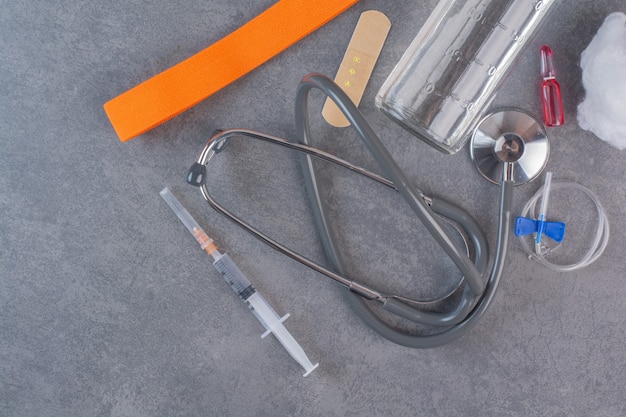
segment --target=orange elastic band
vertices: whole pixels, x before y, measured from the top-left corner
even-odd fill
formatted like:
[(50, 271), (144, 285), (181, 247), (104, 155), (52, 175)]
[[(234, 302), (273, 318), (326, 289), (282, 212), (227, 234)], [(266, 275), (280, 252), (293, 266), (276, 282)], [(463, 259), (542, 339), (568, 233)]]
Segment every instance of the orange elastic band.
[(153, 128), (183, 112), (270, 59), (329, 21), (357, 2), (359, 0), (280, 0), (271, 7), (238, 29), (207, 48), (163, 72), (147, 80), (104, 104), (104, 109), (121, 141), (127, 141)]

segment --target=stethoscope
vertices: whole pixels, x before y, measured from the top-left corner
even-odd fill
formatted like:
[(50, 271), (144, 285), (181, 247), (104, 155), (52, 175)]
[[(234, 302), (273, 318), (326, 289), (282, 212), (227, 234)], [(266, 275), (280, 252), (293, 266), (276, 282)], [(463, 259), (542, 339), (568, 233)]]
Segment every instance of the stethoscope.
[[(500, 281), (506, 258), (511, 221), (513, 187), (537, 177), (545, 165), (549, 151), (546, 135), (539, 123), (526, 113), (516, 110), (506, 110), (486, 116), (475, 130), (472, 138), (471, 155), (481, 175), (500, 186), (499, 217), (495, 258), (488, 272), (489, 252), (487, 238), (475, 220), (461, 208), (443, 199), (426, 196), (414, 187), (348, 96), (331, 79), (319, 74), (310, 74), (304, 77), (297, 88), (295, 106), (296, 141), (292, 141), (246, 129), (233, 129), (216, 132), (207, 142), (198, 159), (190, 169), (187, 182), (199, 187), (204, 198), (210, 206), (273, 248), (312, 269), (336, 281), (346, 289), (346, 300), (360, 317), (374, 330), (387, 339), (408, 347), (425, 348), (441, 346), (462, 336), (474, 327), (492, 302)], [(436, 312), (429, 308), (432, 301), (413, 300), (399, 295), (383, 293), (347, 276), (322, 193), (312, 158), (322, 159), (365, 176), (397, 191), (463, 275), (453, 298), (450, 293), (443, 298), (458, 300), (454, 307), (444, 312)], [(235, 138), (261, 140), (301, 152), (300, 162), (316, 225), (325, 254), (332, 266), (332, 270), (312, 261), (271, 238), (232, 213), (212, 197), (207, 186), (206, 171), (209, 161), (223, 150), (228, 141)], [(379, 175), (311, 146), (308, 105), (308, 94), (314, 88), (319, 89), (337, 104), (383, 171), (384, 175)], [(442, 329), (436, 334), (413, 334), (393, 326), (382, 319), (368, 306), (367, 301), (377, 302), (385, 310), (410, 321)], [(467, 236), (466, 247), (461, 247), (450, 233), (441, 223), (440, 217), (446, 218), (460, 227)]]

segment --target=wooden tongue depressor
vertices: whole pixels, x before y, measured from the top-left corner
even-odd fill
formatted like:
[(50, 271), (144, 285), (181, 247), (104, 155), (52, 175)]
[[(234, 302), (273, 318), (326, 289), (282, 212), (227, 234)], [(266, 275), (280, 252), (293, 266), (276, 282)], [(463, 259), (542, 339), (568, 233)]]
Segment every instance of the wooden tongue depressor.
[[(380, 11), (371, 10), (362, 13), (358, 21), (334, 81), (344, 90), (352, 101), (358, 106), (391, 26), (390, 19)], [(322, 112), (324, 119), (330, 124), (336, 127), (346, 127), (350, 124), (341, 111), (331, 99), (327, 97)]]

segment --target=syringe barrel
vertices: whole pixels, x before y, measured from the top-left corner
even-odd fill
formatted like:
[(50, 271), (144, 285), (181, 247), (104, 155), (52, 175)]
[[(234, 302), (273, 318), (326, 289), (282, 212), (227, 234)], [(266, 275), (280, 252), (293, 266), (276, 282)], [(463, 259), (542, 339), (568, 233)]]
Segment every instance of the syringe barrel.
[(280, 317), (260, 293), (256, 292), (247, 298), (248, 305), (258, 320), (262, 323), (266, 330), (273, 332), (278, 328), (282, 326)]
[(256, 292), (250, 281), (246, 277), (227, 254), (221, 254), (213, 264), (216, 269), (220, 272), (225, 280), (238, 295), (246, 302), (250, 296)]

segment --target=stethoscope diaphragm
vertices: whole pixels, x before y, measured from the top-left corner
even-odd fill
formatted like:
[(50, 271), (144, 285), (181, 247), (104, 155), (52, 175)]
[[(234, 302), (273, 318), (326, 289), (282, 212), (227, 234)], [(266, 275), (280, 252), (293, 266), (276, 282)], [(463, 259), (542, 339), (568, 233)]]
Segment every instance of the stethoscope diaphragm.
[(481, 175), (489, 181), (495, 184), (501, 184), (505, 162), (513, 165), (513, 181), (517, 185), (531, 181), (541, 173), (547, 162), (549, 154), (549, 143), (545, 130), (539, 121), (523, 111), (514, 109), (507, 109), (492, 113), (484, 117), (472, 134), (470, 149), (470, 155)]

